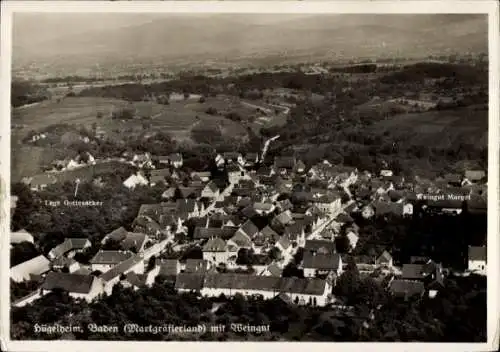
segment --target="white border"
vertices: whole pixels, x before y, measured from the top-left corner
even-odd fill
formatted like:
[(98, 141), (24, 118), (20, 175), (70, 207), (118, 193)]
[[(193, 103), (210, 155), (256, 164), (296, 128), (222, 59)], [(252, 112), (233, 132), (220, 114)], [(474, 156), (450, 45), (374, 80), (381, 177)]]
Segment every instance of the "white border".
[[(488, 275), (487, 320), (488, 335), (487, 343), (337, 343), (334, 347), (327, 343), (301, 343), (300, 348), (313, 348), (326, 351), (330, 349), (355, 351), (372, 347), (385, 351), (400, 350), (410, 351), (431, 350), (492, 351), (499, 347), (500, 324), (498, 299), (499, 295), (499, 286), (498, 253), (500, 249), (499, 232), (499, 157), (499, 103), (500, 99), (499, 90), (499, 7), (497, 1), (472, 1), (302, 1), (266, 1), (264, 7), (262, 1), (124, 1), (109, 2), (105, 1), (2, 1), (1, 6), (1, 100), (1, 116), (0, 143), (2, 152), (0, 162), (0, 173), (5, 180), (5, 196), (1, 194), (3, 214), (10, 214), (10, 125), (10, 97), (12, 12), (84, 12), (157, 13), (161, 12), (182, 13), (252, 13), (256, 14), (271, 13), (380, 13), (489, 13), (489, 53), (490, 73), (489, 96), (490, 100), (489, 111), (488, 228)], [(159, 351), (168, 348), (198, 351), (212, 348), (207, 344), (213, 344), (213, 348), (231, 350), (235, 348), (254, 349), (265, 347), (289, 351), (292, 345), (284, 343), (247, 343), (227, 342), (222, 344), (215, 342), (168, 342), (131, 342), (67, 341), (9, 341), (9, 239), (9, 217), (2, 216), (1, 227), (2, 231), (0, 264), (1, 282), (0, 309), (1, 348), (10, 351), (43, 351), (62, 350), (85, 351), (99, 348), (105, 350), (117, 347), (117, 351), (130, 351), (142, 348), (154, 349)]]

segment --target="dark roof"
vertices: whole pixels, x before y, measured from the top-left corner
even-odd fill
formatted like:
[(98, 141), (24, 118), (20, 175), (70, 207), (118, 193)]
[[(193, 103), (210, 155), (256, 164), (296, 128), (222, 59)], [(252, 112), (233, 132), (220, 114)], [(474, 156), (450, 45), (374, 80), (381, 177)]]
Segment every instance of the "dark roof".
[(469, 260), (479, 260), (486, 261), (487, 255), (487, 250), (485, 246), (480, 247), (476, 246), (470, 246), (468, 249), (468, 256)]
[(200, 274), (205, 273), (207, 269), (208, 263), (206, 260), (200, 259), (188, 259), (186, 260), (185, 269), (185, 273), (196, 273)]
[(91, 276), (75, 274), (59, 272), (49, 272), (46, 277), (41, 287), (42, 289), (47, 290), (61, 289), (67, 292), (78, 293), (85, 294), (90, 292), (93, 283), (96, 277)]
[(387, 262), (393, 259), (390, 253), (385, 250), (384, 250), (377, 259), (378, 262)]
[(324, 293), (326, 281), (314, 278), (297, 278), (295, 277), (283, 278), (271, 276), (257, 276), (242, 274), (212, 274), (206, 276), (204, 282), (203, 286), (209, 288), (220, 288), (246, 290), (258, 290), (289, 293), (294, 293), (314, 295), (320, 295)]
[(279, 235), (269, 226), (265, 226), (260, 232), (264, 238), (270, 239), (274, 241), (280, 240), (279, 239)]
[(340, 263), (340, 255), (336, 253), (332, 254), (316, 254), (309, 252), (304, 252), (303, 264), (304, 268), (309, 268), (323, 270), (338, 270)]
[(234, 227), (214, 228), (196, 227), (194, 231), (194, 236), (193, 234), (194, 239), (206, 239), (218, 237), (226, 240), (230, 238), (234, 235), (236, 231)]
[(295, 157), (275, 157), (274, 162), (274, 164), (276, 168), (280, 168), (293, 169), (296, 165), (296, 161)]
[(355, 221), (352, 218), (352, 217), (345, 213), (340, 213), (335, 219), (335, 221), (342, 223), (349, 223)]
[(326, 254), (330, 253), (331, 254), (335, 253), (336, 251), (335, 243), (333, 241), (323, 240), (307, 240), (305, 244), (304, 249), (306, 251), (312, 252), (316, 252)]
[(179, 199), (176, 201), (177, 207), (177, 212), (181, 214), (188, 214), (194, 212), (196, 203), (197, 202), (193, 199)]
[(125, 250), (132, 250), (130, 249), (134, 248), (137, 250), (141, 248), (148, 237), (145, 234), (141, 233), (129, 233), (126, 237), (121, 243), (121, 247)]
[(266, 270), (271, 274), (271, 276), (277, 277), (281, 277), (282, 272), (283, 270), (275, 263), (273, 263), (268, 266), (267, 266)]
[(226, 250), (226, 245), (225, 241), (220, 238), (210, 238), (204, 246), (203, 249), (204, 252), (225, 252)]
[(257, 212), (252, 204), (250, 204), (244, 208), (240, 211), (242, 215), (246, 217), (247, 218), (251, 218), (258, 215), (259, 213)]
[(110, 270), (104, 273), (99, 277), (106, 282), (107, 282), (119, 276), (127, 271), (143, 260), (142, 256), (138, 255), (135, 255), (130, 258), (116, 265)]
[(192, 290), (200, 291), (203, 287), (204, 277), (204, 275), (202, 274), (180, 273), (177, 277), (175, 284), (175, 289)]
[(230, 240), (240, 247), (250, 247), (252, 246), (252, 242), (250, 236), (248, 236), (240, 231), (242, 229), (238, 230)]
[(151, 177), (170, 177), (171, 175), (171, 173), (169, 169), (155, 169), (150, 171)]
[(399, 203), (395, 203), (382, 201), (377, 201), (372, 204), (374, 208), (377, 215), (394, 214), (398, 215), (402, 215), (403, 213), (403, 204)]
[(156, 264), (159, 265), (159, 275), (168, 276), (176, 276), (178, 273), (178, 264), (179, 264), (178, 260), (174, 259), (168, 259), (164, 260), (157, 260)]
[(389, 291), (395, 295), (400, 296), (402, 295), (406, 297), (409, 297), (417, 295), (421, 295), (425, 292), (425, 288), (423, 282), (414, 281), (402, 280), (394, 279), (390, 284)]
[(117, 264), (122, 262), (132, 257), (133, 253), (129, 251), (104, 250), (100, 250), (90, 261), (91, 264)]
[(424, 280), (427, 275), (427, 274), (424, 269), (424, 264), (403, 264), (401, 278), (405, 280)]
[(250, 220), (247, 220), (240, 228), (239, 230), (251, 238), (256, 235), (259, 231), (258, 227)]
[(211, 181), (205, 186), (205, 188), (211, 190), (209, 191), (215, 192), (219, 191), (219, 188), (215, 182)]

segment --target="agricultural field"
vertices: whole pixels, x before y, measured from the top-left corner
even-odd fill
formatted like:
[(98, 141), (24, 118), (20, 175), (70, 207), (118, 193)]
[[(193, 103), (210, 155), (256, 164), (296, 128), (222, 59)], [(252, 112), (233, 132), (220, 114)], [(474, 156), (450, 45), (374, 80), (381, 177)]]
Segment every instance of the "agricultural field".
[(488, 138), (488, 113), (486, 110), (478, 111), (472, 108), (463, 108), (454, 110), (434, 111), (419, 113), (401, 114), (393, 116), (387, 119), (376, 122), (370, 129), (379, 134), (383, 134), (387, 131), (393, 136), (403, 138), (407, 137), (411, 138), (414, 144), (432, 147), (443, 148), (449, 147), (458, 143), (466, 143), (478, 146), (482, 145), (487, 146)]

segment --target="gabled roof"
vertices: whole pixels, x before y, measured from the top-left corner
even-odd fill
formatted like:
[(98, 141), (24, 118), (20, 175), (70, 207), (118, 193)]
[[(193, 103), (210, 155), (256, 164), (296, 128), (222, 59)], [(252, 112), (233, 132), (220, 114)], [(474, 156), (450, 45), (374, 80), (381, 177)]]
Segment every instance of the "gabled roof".
[(10, 268), (11, 276), (16, 276), (20, 275), (26, 279), (30, 274), (35, 275), (39, 275), (50, 270), (50, 262), (44, 255), (40, 255)]
[(325, 254), (331, 253), (332, 254), (336, 252), (336, 249), (335, 244), (333, 241), (323, 240), (306, 240), (304, 248), (305, 251), (322, 253)]
[(96, 278), (93, 276), (59, 272), (50, 272), (45, 279), (41, 287), (42, 289), (47, 290), (61, 289), (67, 292), (74, 293), (85, 294), (89, 293)]
[(183, 160), (182, 154), (178, 153), (173, 153), (168, 156), (168, 160), (170, 160), (172, 162), (182, 162)]
[(273, 263), (268, 266), (267, 265), (266, 271), (268, 271), (271, 275), (272, 276), (277, 277), (281, 277), (282, 271), (282, 269), (275, 263)]
[(211, 190), (210, 191), (215, 193), (215, 192), (219, 191), (219, 188), (215, 182), (211, 181), (205, 186), (206, 191), (207, 190)]
[(203, 252), (225, 252), (226, 250), (226, 245), (225, 241), (220, 238), (212, 238), (207, 241), (207, 242), (203, 247)]
[(269, 239), (273, 241), (278, 241), (280, 236), (269, 226), (265, 226), (260, 232), (260, 234), (267, 239)]
[[(137, 216), (148, 216), (152, 218), (157, 218), (162, 212), (162, 205), (161, 203), (158, 203), (154, 204), (142, 204), (139, 209)], [(120, 232), (124, 233), (123, 231)]]
[(23, 230), (18, 231), (14, 232), (11, 232), (10, 239), (10, 243), (13, 244), (24, 242), (33, 242), (34, 240), (33, 236), (29, 233), (23, 229)]
[(422, 264), (403, 264), (401, 278), (404, 280), (424, 280), (427, 275), (424, 270), (424, 265)]
[(296, 165), (296, 161), (295, 157), (291, 157), (283, 156), (282, 157), (276, 156), (274, 160), (274, 165), (276, 168), (280, 168), (293, 169)]
[(352, 218), (352, 217), (345, 213), (340, 213), (335, 219), (336, 222), (343, 223), (349, 223), (355, 221)]
[(301, 235), (305, 228), (305, 227), (302, 223), (298, 222), (294, 222), (285, 226), (284, 231), (284, 235), (288, 236), (290, 238), (295, 239), (299, 236)]
[(179, 199), (176, 201), (177, 207), (177, 212), (181, 214), (188, 214), (194, 212), (196, 204), (197, 204), (195, 200), (193, 199)]
[(100, 278), (106, 282), (108, 282), (121, 275), (125, 273), (136, 265), (142, 262), (143, 262), (143, 260), (142, 256), (138, 255), (133, 255), (132, 257), (116, 265), (110, 270), (100, 275)]
[(200, 193), (198, 189), (194, 187), (187, 187), (179, 186), (178, 189), (182, 198), (187, 198), (191, 196), (196, 196), (200, 195), (197, 193)]
[(239, 231), (251, 238), (256, 235), (259, 231), (258, 227), (250, 220), (248, 220), (240, 227)]
[(308, 269), (329, 270), (336, 270), (339, 268), (341, 259), (339, 254), (335, 253), (331, 254), (316, 254), (309, 252), (305, 252), (303, 260), (303, 267)]
[(249, 204), (240, 211), (243, 216), (247, 218), (251, 218), (258, 215), (260, 214), (257, 212), (252, 204)]
[(145, 234), (141, 233), (129, 233), (126, 237), (121, 243), (121, 247), (125, 250), (130, 250), (134, 248), (137, 250), (141, 248), (146, 240), (147, 240), (147, 236)]
[(180, 273), (177, 277), (175, 284), (175, 289), (180, 290), (178, 289), (194, 291), (199, 291), (203, 288), (204, 276), (203, 274)]
[(179, 267), (179, 261), (176, 259), (160, 259), (156, 261), (156, 264), (160, 266), (158, 275), (169, 276), (177, 276)]
[(466, 170), (465, 173), (465, 178), (466, 178), (470, 181), (479, 181), (486, 177), (486, 172), (483, 170)]
[(90, 245), (90, 241), (88, 239), (84, 238), (66, 238), (64, 242), (53, 248), (49, 253), (50, 256), (56, 258), (63, 255), (68, 252), (72, 250), (79, 250), (83, 249), (87, 246)]
[(485, 246), (480, 247), (476, 246), (469, 246), (468, 249), (468, 256), (469, 260), (482, 261), (486, 261), (487, 255), (487, 250)]
[(278, 244), (284, 249), (286, 249), (290, 247), (291, 245), (291, 241), (286, 237), (288, 236), (282, 236), (276, 244), (278, 245)]
[(252, 242), (250, 237), (242, 232), (240, 231), (241, 229), (239, 230), (237, 231), (230, 240), (231, 241), (237, 245), (239, 247), (250, 247), (252, 246)]
[(235, 233), (237, 229), (230, 227), (219, 228), (215, 228), (207, 227), (209, 228), (201, 227), (195, 227), (193, 237), (195, 239), (199, 239), (220, 238), (226, 240), (231, 238)]
[(275, 217), (274, 217), (272, 221), (275, 222), (277, 222), (282, 225), (285, 225), (289, 223), (293, 220), (292, 213), (288, 210), (279, 214)]
[(100, 250), (90, 261), (91, 264), (108, 264), (115, 265), (120, 263), (133, 257), (133, 253), (129, 251), (106, 250)]
[(392, 260), (392, 257), (385, 249), (377, 259), (378, 262), (386, 262)]
[(150, 171), (151, 175), (151, 177), (170, 177), (171, 175), (171, 173), (169, 169), (155, 169)]
[(201, 259), (188, 259), (186, 260), (185, 269), (185, 273), (196, 273), (201, 274), (206, 272), (208, 265), (208, 261)]

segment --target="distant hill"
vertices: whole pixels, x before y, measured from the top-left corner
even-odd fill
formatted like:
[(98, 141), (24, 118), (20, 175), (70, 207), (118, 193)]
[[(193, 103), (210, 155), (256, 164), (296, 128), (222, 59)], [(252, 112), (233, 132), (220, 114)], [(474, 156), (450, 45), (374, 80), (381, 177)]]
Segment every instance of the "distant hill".
[[(132, 62), (136, 61), (166, 63), (182, 59), (197, 62), (208, 60), (230, 61), (260, 59), (267, 56), (274, 56), (282, 61), (299, 57), (330, 58), (407, 56), (412, 57), (460, 52), (487, 51), (487, 16), (469, 15), (259, 15), (219, 15), (198, 15), (194, 16), (171, 15), (163, 17), (156, 15), (149, 21), (142, 16), (131, 24), (125, 21), (111, 20), (107, 26), (102, 24), (92, 27), (80, 16), (77, 21), (81, 26), (66, 27), (72, 18), (67, 18), (65, 22), (60, 19), (57, 26), (48, 21), (28, 25), (14, 24), (14, 63), (29, 61), (82, 65)], [(53, 35), (55, 28), (61, 35)]]

